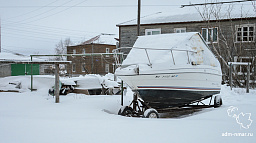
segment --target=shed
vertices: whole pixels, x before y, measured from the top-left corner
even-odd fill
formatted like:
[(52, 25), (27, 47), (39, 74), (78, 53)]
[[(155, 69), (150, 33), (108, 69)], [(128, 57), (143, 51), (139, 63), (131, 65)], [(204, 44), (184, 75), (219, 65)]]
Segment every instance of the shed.
[[(31, 64), (24, 64), (16, 63), (14, 64), (1, 64), (0, 67), (0, 77), (10, 76), (27, 75), (31, 75)], [(18, 54), (6, 53), (0, 53), (0, 61), (30, 61), (30, 58), (31, 57)], [(38, 75), (43, 74), (43, 66), (42, 66), (38, 64), (33, 64), (33, 75)], [(34, 60), (37, 61), (41, 61), (43, 60), (37, 59)]]

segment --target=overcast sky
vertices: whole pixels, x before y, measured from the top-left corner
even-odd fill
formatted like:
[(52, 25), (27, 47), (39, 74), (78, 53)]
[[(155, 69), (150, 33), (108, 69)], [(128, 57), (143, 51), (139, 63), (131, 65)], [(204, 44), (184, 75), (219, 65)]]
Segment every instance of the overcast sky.
[[(115, 25), (127, 21), (137, 18), (137, 0), (0, 0), (0, 8), (2, 40), (1, 39), (2, 47), (2, 52), (14, 52), (27, 55), (34, 54), (54, 54), (54, 50), (55, 46), (61, 39), (70, 38), (73, 42), (78, 44), (83, 41), (87, 40), (101, 33), (117, 34), (118, 38), (118, 29)], [(142, 0), (142, 5), (141, 16), (149, 15), (158, 12), (170, 12), (174, 15), (177, 14), (196, 13), (195, 8), (193, 7), (180, 8), (180, 5), (192, 3), (201, 3), (205, 0), (180, 0), (176, 1), (172, 0)], [(244, 5), (252, 5), (250, 1), (242, 4)], [(240, 6), (242, 3), (236, 5)]]

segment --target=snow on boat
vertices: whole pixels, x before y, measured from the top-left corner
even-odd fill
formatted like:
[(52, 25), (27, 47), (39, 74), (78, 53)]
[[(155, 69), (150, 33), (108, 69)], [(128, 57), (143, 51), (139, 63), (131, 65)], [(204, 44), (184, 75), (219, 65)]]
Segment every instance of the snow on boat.
[(220, 93), (222, 76), (220, 64), (218, 60), (217, 60), (200, 34), (195, 32), (191, 32), (187, 33), (183, 33), (165, 34), (145, 36), (139, 36), (127, 57), (123, 62), (121, 67), (116, 70), (115, 74), (130, 86), (131, 89), (139, 95), (150, 108), (159, 109), (173, 107), (178, 107), (190, 104), (197, 101), (211, 97), (216, 94)]

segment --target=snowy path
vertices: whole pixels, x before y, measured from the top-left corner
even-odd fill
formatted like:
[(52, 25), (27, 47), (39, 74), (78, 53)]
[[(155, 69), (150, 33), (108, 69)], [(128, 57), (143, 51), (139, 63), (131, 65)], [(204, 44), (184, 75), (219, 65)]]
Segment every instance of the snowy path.
[[(120, 107), (120, 96), (91, 96), (71, 94), (65, 96), (61, 96), (59, 104), (54, 103), (54, 99), (47, 95), (47, 90), (40, 90), (36, 92), (10, 93), (0, 93), (0, 143), (87, 143), (110, 143), (153, 142), (151, 143), (161, 142), (165, 143), (170, 142), (180, 143), (191, 142), (226, 142), (244, 142), (249, 143), (256, 142), (256, 92), (255, 90), (248, 94), (244, 93), (244, 90), (238, 89), (231, 91), (227, 87), (223, 86), (222, 91), (224, 103), (222, 107), (215, 109), (206, 109), (186, 118), (176, 119), (168, 119), (164, 118), (160, 119), (129, 118), (107, 113), (103, 110), (116, 114)], [(251, 118), (253, 121), (249, 129), (245, 129), (238, 124), (236, 119), (228, 116), (227, 111), (231, 105), (239, 108), (238, 112), (251, 113)], [(222, 136), (223, 133), (254, 133), (253, 137), (246, 137)], [(131, 96), (125, 96), (126, 105), (131, 100)]]

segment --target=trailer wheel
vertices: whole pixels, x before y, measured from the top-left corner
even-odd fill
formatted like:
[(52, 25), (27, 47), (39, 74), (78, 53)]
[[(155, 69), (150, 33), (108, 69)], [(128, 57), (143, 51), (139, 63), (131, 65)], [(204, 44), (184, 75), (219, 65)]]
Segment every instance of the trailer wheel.
[(147, 109), (144, 113), (144, 117), (147, 118), (159, 118), (159, 113), (157, 112), (158, 111), (152, 108), (149, 109)]
[(214, 107), (216, 108), (221, 106), (222, 104), (222, 99), (220, 95), (218, 95), (214, 97)]
[(118, 113), (118, 115), (130, 117), (132, 117), (132, 108), (128, 106), (125, 106), (121, 107)]

